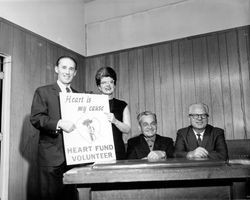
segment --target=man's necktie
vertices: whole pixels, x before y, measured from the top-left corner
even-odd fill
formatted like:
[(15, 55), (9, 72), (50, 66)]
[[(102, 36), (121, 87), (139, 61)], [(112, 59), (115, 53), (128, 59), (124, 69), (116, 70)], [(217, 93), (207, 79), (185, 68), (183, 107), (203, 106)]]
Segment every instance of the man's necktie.
[(153, 148), (155, 140), (154, 138), (149, 138), (145, 137), (146, 142), (147, 142), (149, 147), (152, 152)]
[(202, 141), (201, 138), (201, 134), (199, 133), (197, 133), (198, 138), (197, 143), (198, 141), (198, 146), (201, 146)]
[(66, 88), (66, 92), (69, 93), (71, 92), (69, 88), (67, 86)]

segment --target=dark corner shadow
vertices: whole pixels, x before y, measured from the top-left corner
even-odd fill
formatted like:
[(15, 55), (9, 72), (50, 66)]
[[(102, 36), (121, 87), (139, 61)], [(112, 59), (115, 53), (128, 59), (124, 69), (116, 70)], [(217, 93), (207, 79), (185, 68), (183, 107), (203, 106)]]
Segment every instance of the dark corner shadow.
[(38, 167), (38, 163), (37, 159), (38, 155), (38, 147), (39, 133), (31, 124), (29, 118), (30, 120), (30, 115), (26, 115), (23, 122), (22, 130), (19, 148), (20, 153), (24, 159), (28, 162), (29, 167), (28, 169), (26, 190), (27, 196), (27, 200), (32, 200), (39, 199), (39, 182)]

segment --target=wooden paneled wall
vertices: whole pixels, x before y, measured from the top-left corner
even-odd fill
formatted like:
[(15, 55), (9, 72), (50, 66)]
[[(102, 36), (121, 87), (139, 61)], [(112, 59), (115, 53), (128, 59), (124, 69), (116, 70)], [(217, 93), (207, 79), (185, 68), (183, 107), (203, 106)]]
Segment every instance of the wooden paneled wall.
[(84, 57), (69, 50), (46, 39), (28, 31), (5, 20), (0, 18), (0, 52), (5, 54), (11, 56), (12, 60), (11, 103), (11, 132), (6, 134), (10, 134), (10, 162), (9, 185), (9, 200), (33, 200), (38, 199), (38, 186), (37, 182), (38, 178), (37, 171), (37, 157), (38, 131), (33, 128), (29, 121), (30, 111), (33, 96), (35, 89), (39, 86), (51, 83), (55, 81), (57, 77), (54, 71), (55, 62), (60, 55), (71, 55), (78, 61), (78, 74), (73, 84), (74, 87), (80, 91), (84, 91), (84, 87), (85, 82), (83, 74), (85, 74), (84, 61)]
[(160, 134), (171, 137), (175, 139), (176, 130), (189, 124), (187, 116), (187, 108), (190, 103), (201, 101), (209, 105), (210, 109), (210, 124), (226, 129), (226, 139), (250, 139), (250, 61), (249, 26), (200, 36), (173, 41), (155, 45), (126, 50), (88, 58), (86, 59), (82, 56), (33, 33), (0, 18), (0, 52), (12, 57), (11, 125), (10, 138), (10, 164), (9, 187), (9, 200), (30, 200), (37, 199), (38, 190), (37, 181), (37, 152), (38, 132), (31, 125), (29, 121), (30, 109), (34, 91), (39, 86), (54, 82), (56, 78), (54, 71), (55, 62), (58, 57), (66, 54), (75, 57), (78, 62), (78, 74), (75, 79), (73, 86), (80, 91), (89, 91), (98, 92), (94, 78), (97, 68), (107, 65), (114, 67), (118, 75), (118, 82), (115, 96), (128, 102), (131, 111), (132, 123), (132, 130), (129, 138), (138, 134), (136, 116), (140, 111), (151, 110), (157, 113)]
[(116, 52), (87, 58), (86, 61), (86, 89), (91, 91), (98, 92), (94, 79), (96, 71), (100, 67), (108, 65), (114, 68), (118, 75), (118, 82), (116, 88), (116, 97), (124, 100), (129, 104), (132, 120), (132, 130), (129, 138), (139, 134), (136, 116), (139, 112), (146, 110), (150, 110), (156, 113), (158, 118), (158, 132), (162, 135), (171, 137), (175, 139), (177, 130), (190, 124), (187, 115), (188, 106), (192, 103), (197, 102), (204, 102), (209, 106), (210, 110), (209, 122), (215, 126), (225, 129), (226, 139), (239, 139), (250, 138), (250, 73), (249, 26), (224, 31), (187, 38), (155, 45)]

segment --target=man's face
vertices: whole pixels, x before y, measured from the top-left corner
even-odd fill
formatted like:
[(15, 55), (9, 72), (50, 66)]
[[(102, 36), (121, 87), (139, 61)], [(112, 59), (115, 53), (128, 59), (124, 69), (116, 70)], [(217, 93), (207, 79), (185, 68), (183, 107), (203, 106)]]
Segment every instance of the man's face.
[(62, 83), (66, 85), (70, 84), (71, 83), (73, 79), (76, 74), (76, 67), (74, 61), (69, 58), (62, 58), (59, 62), (58, 66), (55, 67), (55, 71), (58, 75), (58, 80)]
[(147, 137), (151, 137), (155, 135), (157, 131), (157, 123), (155, 121), (153, 116), (151, 115), (145, 115), (143, 116), (142, 117), (140, 123), (140, 127), (142, 134)]
[(102, 93), (108, 95), (110, 95), (114, 93), (115, 86), (113, 78), (109, 77), (102, 77), (100, 82), (100, 86), (98, 86), (98, 87), (101, 92)]
[(208, 123), (208, 115), (205, 108), (201, 105), (194, 105), (190, 108), (189, 113), (190, 122), (192, 126), (192, 127), (198, 131), (203, 131)]

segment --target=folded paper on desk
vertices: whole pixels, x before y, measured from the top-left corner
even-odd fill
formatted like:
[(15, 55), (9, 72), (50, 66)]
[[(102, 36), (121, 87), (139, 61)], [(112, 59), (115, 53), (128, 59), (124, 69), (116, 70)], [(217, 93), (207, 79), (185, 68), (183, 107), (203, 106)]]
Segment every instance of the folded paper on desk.
[(177, 159), (169, 159), (167, 160), (154, 162), (150, 162), (146, 160), (121, 160), (115, 161), (111, 163), (96, 163), (92, 165), (93, 170), (94, 169), (124, 169), (129, 168), (127, 169), (144, 168), (162, 168), (181, 167), (201, 167), (223, 165), (227, 165), (226, 161), (217, 160), (201, 159), (197, 160)]
[(80, 171), (87, 170), (91, 170), (92, 168), (93, 163), (86, 163), (88, 164), (74, 165), (76, 166), (66, 172), (68, 174), (76, 174)]
[(250, 159), (231, 159), (227, 162), (230, 164), (239, 164), (246, 165), (250, 165)]

